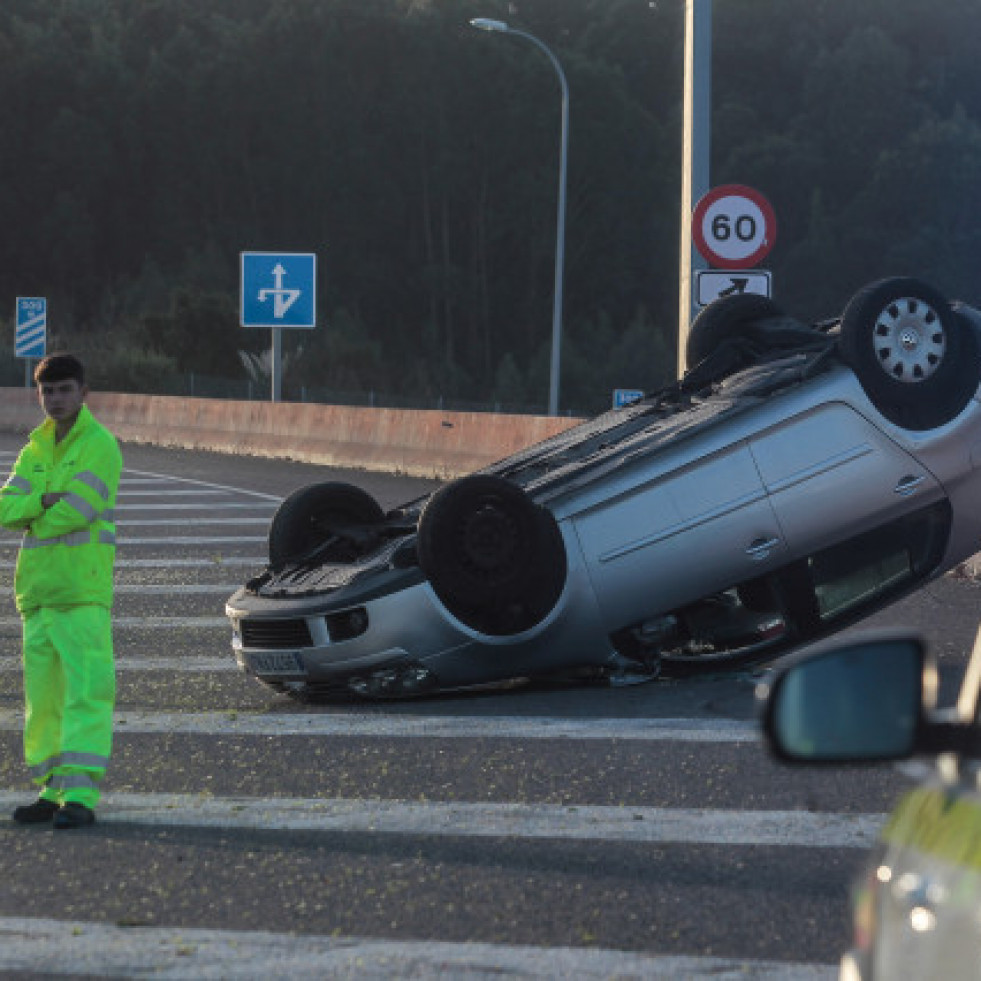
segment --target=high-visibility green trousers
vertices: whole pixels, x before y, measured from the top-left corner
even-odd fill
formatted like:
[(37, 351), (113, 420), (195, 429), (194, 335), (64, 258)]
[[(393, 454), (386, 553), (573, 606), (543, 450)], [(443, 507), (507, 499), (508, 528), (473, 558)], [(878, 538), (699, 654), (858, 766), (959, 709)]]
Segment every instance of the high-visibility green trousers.
[(31, 779), (42, 787), (40, 797), (60, 803), (76, 802), (93, 808), (100, 797), (97, 783), (104, 775), (110, 754), (115, 687), (110, 610), (104, 606), (86, 605), (62, 609), (41, 608), (23, 616), (23, 647), (25, 702), (24, 750)]

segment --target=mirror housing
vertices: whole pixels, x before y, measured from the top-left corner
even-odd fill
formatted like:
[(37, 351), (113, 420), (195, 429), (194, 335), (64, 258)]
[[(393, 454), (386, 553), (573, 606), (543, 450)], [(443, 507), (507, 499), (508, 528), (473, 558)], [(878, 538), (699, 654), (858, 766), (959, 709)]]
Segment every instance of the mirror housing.
[(794, 763), (879, 762), (904, 759), (923, 749), (936, 749), (935, 740), (928, 738), (933, 729), (949, 729), (949, 725), (931, 725), (927, 714), (936, 706), (937, 669), (921, 637), (907, 633), (883, 632), (813, 650), (775, 673), (772, 683), (759, 685), (756, 697), (763, 702), (763, 731), (770, 748), (779, 759)]

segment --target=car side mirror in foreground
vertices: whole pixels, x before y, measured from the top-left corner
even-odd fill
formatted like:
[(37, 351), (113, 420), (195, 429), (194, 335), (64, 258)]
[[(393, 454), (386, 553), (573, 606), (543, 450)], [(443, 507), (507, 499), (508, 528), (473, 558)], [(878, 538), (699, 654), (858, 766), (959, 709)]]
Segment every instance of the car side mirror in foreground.
[(864, 640), (841, 643), (808, 655), (775, 674), (772, 682), (760, 685), (756, 696), (764, 703), (763, 726), (766, 739), (777, 757), (789, 762), (871, 762), (904, 759), (923, 747), (923, 733), (930, 726), (926, 714), (935, 707), (937, 680), (936, 667), (921, 638), (909, 635), (877, 635)]

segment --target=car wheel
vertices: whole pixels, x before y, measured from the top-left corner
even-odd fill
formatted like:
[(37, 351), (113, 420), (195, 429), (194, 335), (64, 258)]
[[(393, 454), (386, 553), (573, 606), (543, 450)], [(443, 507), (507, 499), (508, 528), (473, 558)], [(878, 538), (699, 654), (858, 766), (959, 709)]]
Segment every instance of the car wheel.
[(327, 541), (340, 529), (354, 525), (371, 525), (380, 523), (385, 517), (379, 504), (368, 493), (353, 485), (341, 482), (328, 482), (310, 485), (299, 489), (285, 499), (274, 514), (268, 534), (268, 548), (270, 565), (277, 567), (299, 560)]
[(697, 315), (690, 328), (685, 350), (687, 367), (691, 369), (711, 354), (726, 340), (747, 336), (754, 322), (762, 319), (783, 316), (783, 310), (769, 298), (758, 294), (739, 293), (716, 300), (707, 306)]
[(872, 403), (890, 421), (909, 430), (926, 430), (948, 423), (964, 409), (979, 384), (979, 367), (973, 330), (936, 289), (914, 278), (894, 277), (870, 284), (856, 294), (845, 308), (841, 323), (840, 348), (844, 360), (851, 367)]
[(487, 474), (477, 474), (454, 481), (435, 492), (423, 510), (418, 527), (417, 546), (419, 562), (439, 599), (455, 617), (474, 628), (496, 636), (523, 632), (541, 622), (554, 607), (564, 587), (567, 564), (561, 535), (551, 512), (535, 504), (520, 487), (503, 478)]

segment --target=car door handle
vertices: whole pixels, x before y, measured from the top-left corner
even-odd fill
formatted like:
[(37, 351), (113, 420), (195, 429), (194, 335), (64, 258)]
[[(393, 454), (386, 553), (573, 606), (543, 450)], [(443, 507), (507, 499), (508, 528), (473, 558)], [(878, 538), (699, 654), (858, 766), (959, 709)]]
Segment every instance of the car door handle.
[(766, 558), (774, 548), (778, 546), (780, 542), (779, 538), (760, 538), (753, 541), (745, 550), (747, 555), (753, 560), (758, 561)]
[(894, 489), (894, 493), (900, 496), (909, 496), (925, 481), (925, 476), (904, 475), (899, 481)]

